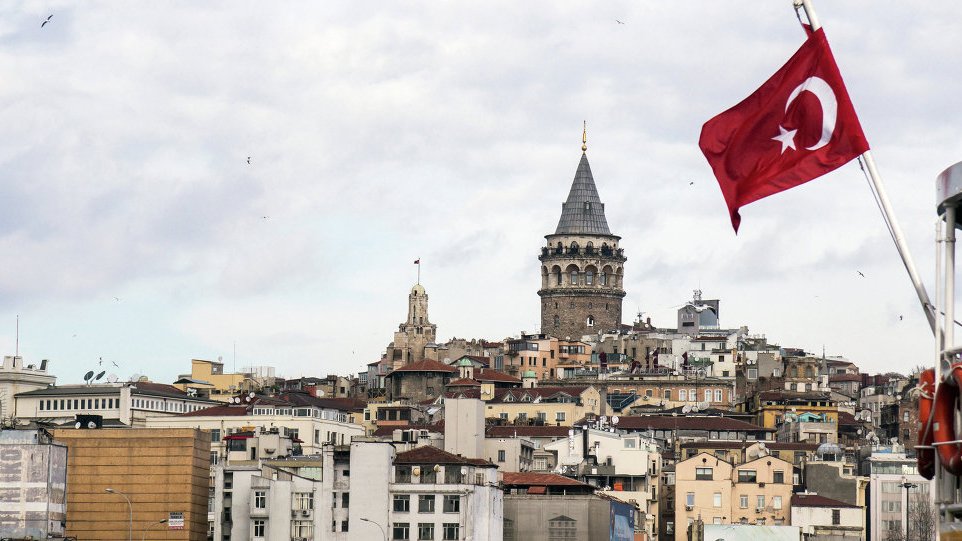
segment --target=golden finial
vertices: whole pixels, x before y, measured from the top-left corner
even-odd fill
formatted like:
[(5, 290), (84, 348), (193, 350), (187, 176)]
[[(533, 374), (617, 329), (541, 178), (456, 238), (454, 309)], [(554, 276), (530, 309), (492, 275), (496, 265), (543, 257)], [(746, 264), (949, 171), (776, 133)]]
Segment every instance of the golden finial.
[(583, 121), (583, 139), (582, 152), (586, 152), (587, 148), (586, 143), (587, 139), (586, 130), (586, 121)]

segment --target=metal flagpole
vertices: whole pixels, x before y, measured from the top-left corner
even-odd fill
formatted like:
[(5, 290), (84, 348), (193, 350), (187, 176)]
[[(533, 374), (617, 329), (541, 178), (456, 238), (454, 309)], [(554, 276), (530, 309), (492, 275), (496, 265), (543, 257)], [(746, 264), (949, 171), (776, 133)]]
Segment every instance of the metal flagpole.
[[(871, 186), (876, 196), (885, 221), (904, 265), (908, 273), (933, 333), (935, 333), (935, 316), (932, 304), (916, 270), (914, 262), (904, 240), (904, 236), (896, 219), (870, 150), (861, 155), (867, 168)], [(811, 0), (801, 0), (801, 4), (805, 11), (813, 32), (820, 28)], [(799, 0), (795, 0), (795, 5), (798, 6)], [(949, 317), (947, 321), (953, 321)]]

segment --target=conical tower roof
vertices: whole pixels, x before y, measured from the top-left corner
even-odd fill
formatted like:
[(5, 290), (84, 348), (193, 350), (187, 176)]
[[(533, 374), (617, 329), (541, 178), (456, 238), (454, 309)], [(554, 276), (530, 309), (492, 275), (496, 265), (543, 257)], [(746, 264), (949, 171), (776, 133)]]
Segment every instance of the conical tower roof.
[(604, 205), (601, 201), (596, 188), (586, 155), (583, 153), (574, 178), (567, 200), (563, 204), (563, 210), (555, 234), (588, 234), (611, 235), (604, 212)]

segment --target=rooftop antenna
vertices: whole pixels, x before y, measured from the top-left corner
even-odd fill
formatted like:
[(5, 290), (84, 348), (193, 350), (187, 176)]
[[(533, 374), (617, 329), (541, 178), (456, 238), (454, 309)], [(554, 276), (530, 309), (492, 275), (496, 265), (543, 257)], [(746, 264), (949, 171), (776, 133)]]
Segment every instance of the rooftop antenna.
[(586, 130), (586, 120), (584, 120), (583, 123), (583, 142), (582, 149), (583, 153), (585, 153), (587, 149), (586, 143), (587, 139)]
[(17, 314), (16, 317), (16, 337), (15, 354), (15, 358), (20, 356), (19, 355), (19, 314)]

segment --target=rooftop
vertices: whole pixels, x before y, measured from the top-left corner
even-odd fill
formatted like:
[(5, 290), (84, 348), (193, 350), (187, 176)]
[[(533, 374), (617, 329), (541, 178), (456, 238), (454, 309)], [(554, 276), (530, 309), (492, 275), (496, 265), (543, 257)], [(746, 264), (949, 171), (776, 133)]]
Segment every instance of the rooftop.
[(791, 498), (791, 507), (819, 507), (842, 508), (858, 508), (858, 506), (854, 505), (815, 494), (793, 494)]
[(442, 362), (436, 361), (429, 359), (424, 359), (406, 365), (396, 369), (387, 375), (389, 376), (398, 372), (438, 372), (453, 373), (457, 371), (454, 367), (448, 365)]
[(586, 155), (584, 153), (581, 158), (566, 201), (563, 203), (562, 212), (555, 234), (578, 234), (611, 235), (604, 212), (604, 205), (600, 199)]
[(457, 464), (496, 468), (496, 465), (484, 459), (471, 459), (456, 455), (431, 446), (423, 446), (411, 450), (399, 453), (395, 457), (394, 464), (399, 465), (416, 464), (438, 465)]

